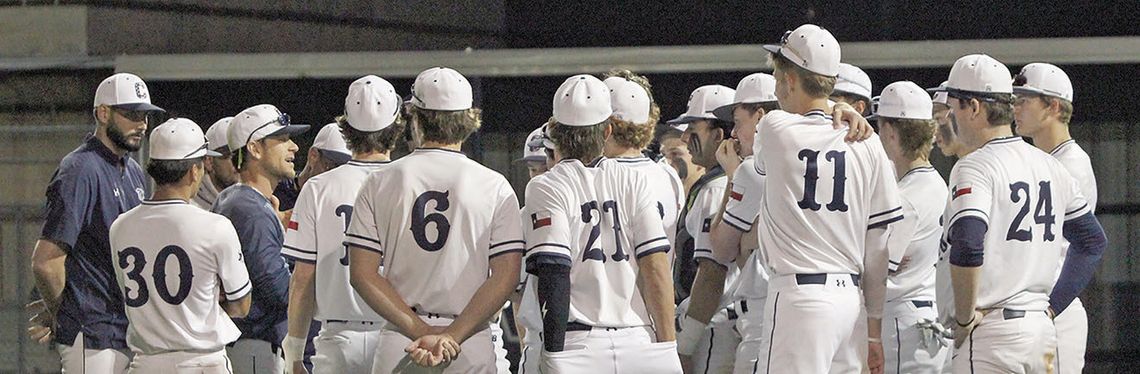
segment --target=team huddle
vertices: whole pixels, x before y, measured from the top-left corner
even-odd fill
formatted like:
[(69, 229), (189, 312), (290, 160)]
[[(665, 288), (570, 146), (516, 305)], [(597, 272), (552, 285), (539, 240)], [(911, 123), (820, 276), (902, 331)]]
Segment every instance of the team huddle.
[[(867, 73), (841, 61), (841, 48), (829, 30), (804, 24), (763, 49), (774, 72), (747, 75), (733, 88), (712, 84), (694, 89), (683, 114), (664, 122), (647, 78), (626, 70), (568, 77), (554, 92), (551, 117), (528, 135), (522, 154), (531, 176), (521, 200), (503, 175), (464, 156), (460, 147), (482, 124), (469, 80), (453, 69), (437, 67), (419, 73), (406, 100), (385, 79), (370, 75), (351, 82), (341, 115), (320, 130), (299, 175), (292, 164), (299, 147), (289, 138), (309, 130), (272, 105), (255, 105), (206, 129), (183, 117), (150, 128), (145, 169), (128, 155), (142, 148), (149, 113), (159, 111), (140, 77), (121, 72), (102, 81), (95, 94), (96, 132), (62, 161), (47, 190), (46, 222), (31, 261), (42, 300), (34, 303), (29, 336), (54, 345), (66, 373), (510, 373), (499, 317), (510, 307), (521, 343), (518, 373), (1078, 373), (1084, 364), (1088, 319), (1077, 295), (1088, 285), (1108, 242), (1095, 216), (1096, 184), (1088, 155), (1068, 136), (1074, 87), (1061, 68), (1045, 63), (1027, 64), (1015, 78), (1004, 64), (982, 53), (960, 57), (941, 86), (927, 89), (909, 81), (891, 82), (875, 97)], [(946, 182), (928, 160), (934, 146), (957, 161)], [(408, 129), (416, 146), (408, 155), (391, 159)], [(146, 175), (155, 188), (146, 196)]]

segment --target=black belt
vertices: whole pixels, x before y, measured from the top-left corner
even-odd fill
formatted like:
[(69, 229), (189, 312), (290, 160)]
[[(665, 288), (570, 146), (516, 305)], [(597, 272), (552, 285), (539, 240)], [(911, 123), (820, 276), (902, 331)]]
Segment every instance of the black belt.
[(342, 320), (328, 319), (330, 320), (325, 320), (326, 323), (337, 323), (341, 324), (356, 323), (371, 325), (379, 324), (379, 322), (373, 321), (354, 321)]
[(589, 331), (595, 329), (603, 329), (607, 331), (616, 331), (620, 329), (624, 329), (624, 327), (597, 327), (577, 322), (568, 322), (566, 326), (566, 331)]
[(933, 307), (933, 301), (923, 300), (912, 300), (911, 303), (917, 308), (926, 308)]
[[(828, 274), (824, 273), (819, 273), (815, 274), (795, 274), (796, 280), (798, 285), (822, 285), (826, 283)], [(860, 284), (860, 275), (856, 274), (850, 274), (853, 282), (854, 286), (858, 287)]]
[(418, 309), (413, 307), (412, 309), (417, 315), (421, 316), (425, 316), (429, 318), (440, 318), (457, 319), (458, 316), (453, 314), (441, 314), (422, 311), (418, 310)]
[(1030, 311), (1013, 309), (1003, 308), (1002, 310), (1003, 320), (1009, 320), (1023, 318), (1029, 313), (1033, 313), (1037, 312), (1046, 313), (1045, 311)]

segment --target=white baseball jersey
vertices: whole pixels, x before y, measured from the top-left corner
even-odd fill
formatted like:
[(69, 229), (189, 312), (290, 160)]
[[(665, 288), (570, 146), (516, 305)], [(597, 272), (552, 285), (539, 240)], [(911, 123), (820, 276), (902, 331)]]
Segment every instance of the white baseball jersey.
[(898, 188), (901, 195), (904, 219), (898, 223), (889, 240), (903, 240), (907, 244), (890, 247), (904, 250), (891, 254), (890, 270), (896, 270), (905, 255), (911, 259), (906, 267), (890, 275), (887, 279), (886, 299), (888, 302), (910, 300), (931, 301), (935, 300), (935, 282), (936, 264), (939, 258), (939, 247), (943, 229), (940, 223), (948, 191), (944, 181), (933, 167), (928, 166), (911, 169), (898, 181)]
[(408, 155), (371, 174), (363, 185), (354, 205), (354, 214), (346, 234), (346, 243), (383, 254), (383, 266), (381, 271), (408, 305), (421, 314), (459, 315), (490, 274), (489, 262), (494, 256), (524, 251), (518, 201), (511, 187), (502, 175), (475, 162), (459, 152), (445, 149), (419, 148)]
[[(759, 216), (764, 188), (764, 177), (757, 172), (754, 163), (754, 156), (747, 156), (735, 172), (729, 198), (726, 203), (722, 222), (731, 226), (743, 232), (748, 232), (754, 229), (754, 223)], [(732, 295), (734, 300), (747, 299), (757, 299), (766, 297), (768, 277), (759, 250), (754, 250), (748, 257), (745, 264), (741, 264), (738, 278)], [(737, 258), (741, 248), (730, 248), (730, 252), (724, 254), (714, 253), (714, 258), (723, 265), (731, 267), (731, 262)], [(742, 242), (741, 246), (756, 246), (759, 244)], [(758, 221), (755, 225), (761, 225)]]
[(670, 244), (675, 242), (680, 210), (685, 201), (685, 189), (675, 170), (667, 164), (655, 162), (645, 157), (637, 158), (621, 158), (607, 159), (611, 162), (616, 162), (627, 167), (640, 171), (648, 180), (651, 192), (657, 203), (658, 212), (662, 217), (665, 232)]
[(528, 256), (549, 256), (570, 266), (571, 289), (569, 315), (570, 321), (594, 326), (615, 327), (647, 326), (651, 323), (637, 284), (638, 268), (637, 259), (649, 254), (669, 251), (670, 247), (648, 180), (642, 173), (614, 162), (599, 161), (588, 167), (577, 160), (563, 160), (547, 172), (531, 180), (526, 189), (526, 205), (531, 215), (526, 235)]
[[(722, 175), (708, 181), (697, 193), (696, 198), (692, 201), (685, 219), (685, 227), (694, 242), (694, 260), (703, 258), (717, 261), (714, 255), (711, 234), (712, 225), (717, 215), (721, 213), (722, 202), (728, 181), (727, 177)], [(725, 307), (732, 302), (731, 296), (736, 285), (736, 279), (740, 273), (739, 269), (735, 266), (727, 266), (724, 288), (724, 292), (718, 305)]]
[[(1050, 152), (1063, 166), (1077, 182), (1081, 193), (1086, 199), (1088, 203), (1090, 211), (1095, 213), (1098, 196), (1096, 180), (1091, 164), (1090, 156), (1073, 140), (1071, 139), (1060, 144)], [(1063, 265), (1069, 245), (1067, 240), (1062, 237), (1060, 239), (1064, 244), (1060, 263)], [(1055, 279), (1059, 280), (1061, 269), (1060, 266), (1057, 270)]]
[(756, 153), (755, 164), (758, 173), (766, 177), (761, 214), (764, 225), (760, 225), (760, 249), (767, 260), (773, 276), (807, 273), (839, 273), (862, 274), (865, 250), (885, 250), (885, 248), (864, 248), (867, 229), (884, 227), (903, 218), (892, 164), (886, 155), (878, 135), (873, 135), (863, 142), (845, 143), (846, 129), (833, 129), (831, 117), (817, 110), (800, 115), (777, 110), (766, 114), (760, 121), (754, 149)]
[(388, 165), (388, 161), (371, 162), (352, 160), (345, 164), (309, 179), (302, 188), (297, 198), (290, 221), (287, 226), (282, 256), (315, 265), (316, 304), (315, 318), (319, 320), (364, 321), (380, 322), (382, 318), (368, 306), (350, 284), (348, 247), (345, 243), (345, 235), (354, 213), (353, 205), (362, 186), (370, 174)]
[(1019, 137), (993, 139), (959, 161), (953, 168), (950, 179), (951, 195), (945, 215), (948, 235), (954, 223), (966, 217), (976, 217), (989, 225), (982, 245), (985, 249), (976, 302), (978, 309), (1003, 307), (1026, 310), (1045, 310), (1048, 306), (1048, 295), (1053, 286), (1063, 247), (1062, 227), (1065, 220), (1078, 217), (1090, 211), (1090, 207), (1081, 193), (1077, 183), (1057, 160), (1025, 142)]
[(236, 301), (249, 294), (252, 288), (242, 256), (241, 247), (234, 227), (225, 217), (201, 209), (181, 200), (148, 201), (120, 216), (112, 225), (110, 231), (111, 254), (118, 284), (123, 294), (129, 321), (127, 343), (134, 352), (147, 355), (175, 351), (214, 351), (238, 339), (241, 333), (219, 304), (219, 294), (224, 294), (227, 301)]

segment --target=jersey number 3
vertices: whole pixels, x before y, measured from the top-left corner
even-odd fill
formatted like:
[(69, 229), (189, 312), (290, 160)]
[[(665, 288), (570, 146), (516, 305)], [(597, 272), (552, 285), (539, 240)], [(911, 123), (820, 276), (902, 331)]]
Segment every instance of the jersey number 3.
[[(171, 305), (180, 305), (189, 295), (193, 278), (193, 269), (188, 256), (182, 248), (174, 245), (170, 245), (161, 249), (156, 256), (154, 266), (151, 272), (151, 277), (158, 295), (162, 300)], [(125, 277), (136, 285), (133, 297), (130, 288), (124, 280), (122, 292), (126, 305), (135, 308), (145, 305), (149, 300), (149, 292), (147, 282), (142, 274), (146, 266), (147, 261), (142, 250), (136, 247), (129, 247), (120, 251), (118, 265), (125, 273)], [(167, 263), (172, 255), (178, 263), (178, 284), (177, 293), (172, 294), (166, 278)]]
[[(804, 149), (797, 154), (799, 159), (806, 161), (804, 188), (803, 196), (797, 205), (802, 209), (817, 211), (821, 209), (821, 205), (816, 201), (816, 186), (819, 178), (818, 169), (818, 160), (820, 151)], [(826, 205), (827, 211), (835, 211), (844, 212), (848, 211), (848, 206), (845, 202), (845, 152), (832, 150), (826, 153), (825, 158), (833, 163), (834, 167), (833, 180), (833, 190), (832, 201)]]
[[(450, 229), (450, 224), (446, 217), (441, 213), (449, 209), (449, 191), (442, 192), (436, 191), (427, 191), (417, 197), (414, 203), (411, 215), (411, 230), (416, 243), (423, 249), (430, 252), (439, 251), (445, 245)], [(434, 223), (437, 233), (435, 240), (429, 240), (426, 231), (427, 223)], [(434, 202), (435, 213), (426, 214), (428, 202)]]

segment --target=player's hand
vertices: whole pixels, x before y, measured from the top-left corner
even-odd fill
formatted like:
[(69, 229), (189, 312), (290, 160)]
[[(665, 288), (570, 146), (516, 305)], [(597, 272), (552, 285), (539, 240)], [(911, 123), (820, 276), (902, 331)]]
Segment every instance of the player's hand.
[(682, 369), (684, 374), (688, 374), (692, 373), (694, 369), (691, 356), (687, 355), (679, 355)]
[(42, 344), (49, 344), (53, 339), (53, 330), (55, 323), (54, 317), (43, 300), (41, 299), (28, 303), (25, 307), (26, 311), (31, 315), (28, 322), (27, 334), (29, 338)]
[(449, 335), (445, 334), (440, 334), (436, 335), (427, 335), (415, 340), (404, 349), (418, 365), (426, 367), (432, 367), (452, 360), (458, 356), (461, 351), (459, 343)]
[(957, 326), (953, 329), (954, 341), (954, 345), (955, 349), (960, 348), (973, 331), (978, 325), (984, 315), (979, 311), (975, 310), (971, 316), (967, 324), (963, 326), (960, 322), (956, 321)]
[(833, 118), (833, 128), (838, 129), (845, 127), (849, 127), (848, 133), (844, 140), (848, 142), (858, 142), (868, 139), (874, 132), (874, 130), (866, 119), (852, 107), (848, 104), (844, 103), (837, 103), (833, 108), (832, 114)]
[(715, 154), (717, 161), (725, 171), (726, 175), (731, 176), (740, 165), (743, 162), (739, 155), (739, 144), (737, 139), (725, 139), (719, 145)]
[(305, 366), (303, 361), (296, 361), (291, 364), (291, 371), (287, 371), (286, 374), (310, 374)]
[(871, 374), (882, 374), (884, 370), (885, 359), (883, 346), (881, 342), (868, 342), (868, 367)]
[(1056, 313), (1052, 307), (1051, 306), (1046, 309), (1046, 312), (1048, 316), (1051, 320), (1054, 320), (1056, 317)]
[(902, 271), (906, 269), (910, 263), (912, 259), (911, 256), (904, 256), (900, 262), (897, 268), (896, 272)]

